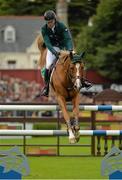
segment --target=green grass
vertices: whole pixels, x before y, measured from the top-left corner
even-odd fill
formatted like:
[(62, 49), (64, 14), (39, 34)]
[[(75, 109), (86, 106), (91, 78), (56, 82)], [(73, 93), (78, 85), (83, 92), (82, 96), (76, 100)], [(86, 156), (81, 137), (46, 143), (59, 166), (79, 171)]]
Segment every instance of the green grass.
[[(103, 179), (108, 177), (105, 177), (101, 176), (101, 162), (103, 158), (104, 157), (60, 157), (54, 156), (52, 157), (43, 156), (39, 157), (28, 157), (29, 164), (30, 168), (30, 172), (29, 176), (25, 177), (22, 178), (29, 179)], [(67, 154), (69, 155), (76, 154), (78, 155), (85, 154), (89, 155), (90, 153), (90, 148), (88, 147), (61, 147), (60, 149), (60, 153), (65, 155)], [(55, 144), (57, 140), (55, 137), (34, 137), (32, 138), (28, 138), (27, 140), (27, 144), (32, 144), (30, 143), (37, 144), (45, 144), (45, 147), (41, 147), (41, 149), (51, 148), (46, 146), (46, 144)], [(22, 139), (0, 139), (0, 144), (6, 144), (4, 143), (15, 144), (22, 144)], [(89, 144), (90, 142), (90, 137), (81, 137), (80, 142), (77, 144)], [(66, 137), (61, 137), (60, 139), (60, 143), (63, 144), (68, 144), (68, 138)], [(1, 149), (10, 149), (10, 147), (1, 147)], [(22, 147), (19, 148), (22, 150)], [(55, 148), (57, 147), (52, 147)]]
[(72, 157), (33, 157), (29, 158), (29, 163), (31, 171), (29, 176), (24, 178), (35, 179), (103, 179), (108, 177), (102, 177), (101, 174), (101, 164), (102, 158), (100, 157), (76, 157), (78, 158)]

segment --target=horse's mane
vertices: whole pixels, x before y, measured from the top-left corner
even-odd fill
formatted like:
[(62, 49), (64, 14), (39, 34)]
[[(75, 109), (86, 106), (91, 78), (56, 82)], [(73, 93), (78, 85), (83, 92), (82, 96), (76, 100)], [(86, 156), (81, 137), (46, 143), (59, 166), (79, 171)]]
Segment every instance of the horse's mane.
[(61, 50), (60, 55), (62, 57), (66, 57), (70, 55), (69, 51), (63, 50)]
[(60, 61), (64, 62), (69, 56), (70, 58), (70, 54), (69, 51), (63, 50), (61, 50), (60, 55), (59, 57)]

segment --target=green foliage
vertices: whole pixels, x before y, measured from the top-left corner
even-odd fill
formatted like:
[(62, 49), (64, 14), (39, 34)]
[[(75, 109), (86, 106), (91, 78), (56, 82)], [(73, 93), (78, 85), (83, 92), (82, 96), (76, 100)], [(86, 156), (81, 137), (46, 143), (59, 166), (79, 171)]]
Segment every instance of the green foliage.
[(20, 1), (12, 0), (0, 0), (0, 15), (43, 15), (44, 12), (49, 9), (54, 9), (55, 11), (55, 6), (56, 0), (52, 1), (53, 0), (34, 0), (36, 1), (30, 0), (18, 0)]
[(121, 63), (122, 65), (122, 45), (117, 45), (119, 44), (111, 45), (112, 44), (108, 45), (108, 46), (104, 48), (105, 47), (101, 48), (99, 46), (96, 59), (97, 64), (97, 68), (99, 68), (99, 72), (103, 75), (107, 76), (105, 77), (110, 77), (111, 79), (116, 80), (116, 79), (121, 80), (121, 76), (122, 68)]
[(99, 2), (99, 0), (90, 1), (84, 0), (80, 1), (82, 0), (71, 0), (69, 4), (68, 5), (68, 18), (70, 27), (72, 31), (73, 37), (77, 36), (77, 34), (81, 31), (81, 27), (85, 25), (88, 21), (88, 20), (91, 15), (95, 14), (96, 10), (96, 7)]
[(103, 75), (113, 80), (121, 80), (122, 62), (122, 31), (121, 33), (122, 27), (122, 20), (121, 22), (122, 16), (122, 4), (120, 0), (102, 0), (97, 9), (97, 13), (96, 15), (92, 17), (93, 26), (92, 27), (86, 26), (83, 28), (79, 36), (79, 40), (77, 46), (77, 50), (79, 51), (82, 49), (86, 49), (87, 53), (89, 53), (89, 54), (86, 58), (88, 65), (88, 67), (93, 68), (97, 70)]

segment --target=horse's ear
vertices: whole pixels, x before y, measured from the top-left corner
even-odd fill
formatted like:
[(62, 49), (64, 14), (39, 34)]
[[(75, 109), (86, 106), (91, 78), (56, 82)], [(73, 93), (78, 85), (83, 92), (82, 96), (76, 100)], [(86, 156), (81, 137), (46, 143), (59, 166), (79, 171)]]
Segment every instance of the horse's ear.
[(72, 63), (75, 63), (80, 62), (81, 64), (82, 60), (83, 56), (84, 58), (85, 52), (83, 52), (79, 55), (77, 54), (73, 54)]
[(82, 52), (80, 55), (81, 60), (84, 56), (86, 54), (84, 53), (86, 52)]

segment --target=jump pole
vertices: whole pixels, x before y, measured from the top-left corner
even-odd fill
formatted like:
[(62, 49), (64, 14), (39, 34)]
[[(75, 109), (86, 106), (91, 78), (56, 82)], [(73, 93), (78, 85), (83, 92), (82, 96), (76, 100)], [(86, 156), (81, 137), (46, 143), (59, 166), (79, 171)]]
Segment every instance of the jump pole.
[[(0, 135), (4, 136), (8, 135), (13, 136), (25, 136), (32, 135), (47, 136), (67, 136), (68, 134), (66, 130), (0, 130)], [(81, 130), (79, 131), (81, 136), (87, 136), (85, 135), (96, 136), (121, 136), (122, 134), (122, 130)]]
[[(1, 103), (0, 107), (0, 111), (5, 110), (21, 110), (26, 111), (30, 110), (35, 111), (33, 110), (37, 111), (41, 111), (48, 110), (53, 111), (60, 110), (60, 109), (59, 105), (2, 105)], [(106, 110), (115, 111), (122, 111), (122, 105), (79, 105), (79, 109), (81, 110), (90, 111), (108, 111)], [(72, 109), (72, 105), (67, 105), (67, 107), (69, 110)]]

